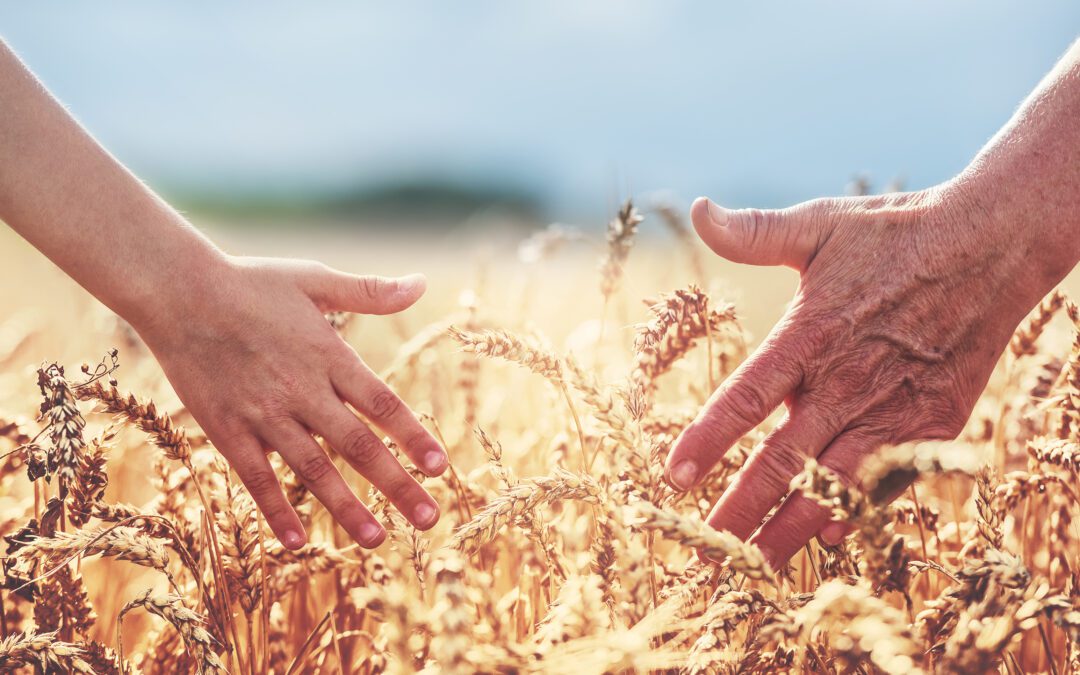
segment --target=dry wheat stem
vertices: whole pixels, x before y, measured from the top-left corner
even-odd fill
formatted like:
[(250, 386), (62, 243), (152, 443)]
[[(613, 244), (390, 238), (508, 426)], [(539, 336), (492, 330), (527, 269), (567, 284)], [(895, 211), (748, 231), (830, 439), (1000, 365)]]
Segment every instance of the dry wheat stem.
[[(36, 537), (17, 550), (14, 559), (21, 561), (31, 562), (48, 557), (73, 557), (99, 554), (159, 570), (172, 580), (168, 568), (169, 558), (164, 541), (144, 534), (136, 528), (127, 526), (114, 526), (97, 530), (68, 532), (56, 532), (52, 537)], [(69, 561), (65, 561), (33, 581), (41, 580)]]
[(5, 636), (0, 642), (0, 672), (13, 672), (17, 666), (35, 666), (46, 672), (61, 669), (66, 672), (83, 673), (94, 673), (93, 667), (82, 658), (84, 651), (75, 645), (59, 640), (55, 632), (37, 633), (29, 629), (19, 633), (15, 633)]
[(593, 479), (556, 468), (551, 476), (532, 478), (504, 490), (470, 521), (456, 530), (450, 545), (468, 555), (475, 553), (481, 546), (494, 540), (498, 532), (503, 526), (511, 523), (526, 513), (532, 513), (539, 507), (557, 500), (574, 499), (598, 505), (603, 497), (602, 489)]
[(464, 331), (451, 326), (449, 330), (450, 335), (461, 344), (463, 349), (482, 356), (497, 357), (520, 364), (552, 382), (561, 392), (568, 407), (578, 435), (581, 453), (582, 470), (587, 472), (588, 456), (584, 434), (579, 417), (564, 380), (565, 365), (563, 359), (531, 341), (502, 330), (489, 330), (481, 332)]
[[(360, 552), (291, 477), (283, 487), (309, 535), (309, 545), (291, 552), (265, 534), (248, 494), (207, 441), (192, 442), (176, 425), (188, 412), (169, 417), (106, 384), (107, 363), (82, 384), (64, 379), (59, 365), (41, 369), (43, 415), (36, 426), (17, 422), (41, 402), (0, 397), (0, 455), (0, 532), (7, 540), (0, 608), (0, 670), (81, 672), (120, 673), (127, 665), (97, 638), (120, 628), (106, 623), (121, 614), (131, 668), (148, 675), (228, 668), (239, 675), (342, 672), (746, 673), (783, 672), (1080, 672), (1080, 515), (1076, 495), (1080, 485), (1080, 307), (1051, 296), (1019, 331), (960, 440), (888, 447), (866, 462), (859, 489), (810, 462), (790, 487), (857, 528), (853, 536), (834, 548), (813, 544), (775, 575), (757, 549), (700, 521), (773, 421), (738, 441), (716, 471), (691, 493), (676, 494), (663, 482), (660, 466), (708, 388), (707, 368), (678, 368), (702, 340), (718, 351), (706, 360), (728, 374), (745, 354), (735, 313), (691, 286), (659, 296), (624, 322), (641, 328), (611, 335), (591, 365), (557, 354), (537, 332), (479, 331), (479, 327), (523, 324), (499, 314), (500, 293), (519, 299), (519, 283), (486, 290), (482, 325), (471, 298), (456, 337), (436, 315), (400, 317), (394, 332), (417, 336), (400, 349), (388, 371), (403, 399), (432, 411), (419, 416), (454, 457), (453, 471), (423, 484), (445, 507), (441, 526), (419, 534), (378, 496), (369, 505), (391, 531), (388, 546)], [(588, 475), (563, 469), (574, 443), (567, 416), (549, 395), (537, 403), (530, 380), (492, 369), (482, 381), (455, 374), (463, 361), (438, 345), (445, 337), (483, 355), (505, 357), (559, 385), (588, 456)], [(578, 345), (596, 317), (574, 316), (575, 304), (565, 302), (550, 332)], [(181, 566), (192, 574), (124, 605), (134, 592), (161, 580), (148, 567), (178, 574)], [(145, 390), (157, 390), (161, 375), (149, 360), (129, 370)], [(662, 277), (643, 258), (634, 283), (660, 287)], [(919, 490), (887, 507), (885, 500), (918, 476)], [(155, 465), (146, 482), (132, 469), (149, 457)], [(539, 318), (549, 297), (537, 293), (528, 306)], [(147, 610), (166, 620), (132, 621), (135, 610)], [(119, 423), (139, 427), (145, 434), (115, 435)], [(723, 564), (694, 562), (696, 547)], [(60, 473), (61, 463), (73, 470), (63, 481), (38, 479)], [(110, 559), (82, 564), (79, 558), (97, 554)], [(77, 400), (99, 401), (92, 411)]]
[(206, 622), (204, 617), (184, 606), (182, 598), (174, 595), (156, 595), (151, 588), (125, 604), (117, 618), (117, 648), (122, 657), (122, 623), (126, 614), (137, 608), (141, 608), (164, 619), (178, 631), (196, 663), (200, 674), (224, 672), (226, 668), (214, 651), (215, 641), (203, 626)]
[(730, 533), (713, 529), (698, 519), (680, 515), (670, 511), (663, 510), (648, 502), (642, 500), (632, 505), (639, 515), (637, 526), (649, 530), (654, 530), (666, 537), (687, 547), (698, 549), (703, 556), (730, 566), (733, 570), (753, 579), (770, 580), (776, 575), (757, 546), (742, 541)]

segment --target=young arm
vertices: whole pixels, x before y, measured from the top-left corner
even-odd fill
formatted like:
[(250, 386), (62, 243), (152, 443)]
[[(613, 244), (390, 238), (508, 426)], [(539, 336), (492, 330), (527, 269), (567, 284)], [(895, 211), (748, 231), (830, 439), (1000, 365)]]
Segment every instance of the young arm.
[(1080, 257), (1080, 42), (1071, 49), (1014, 116), (961, 175), (940, 186), (907, 194), (816, 200), (778, 211), (726, 210), (703, 198), (694, 203), (691, 217), (700, 236), (717, 253), (735, 262), (763, 265), (787, 265), (801, 272), (801, 282), (791, 307), (757, 351), (713, 395), (709, 403), (676, 442), (666, 464), (670, 484), (686, 490), (701, 480), (728, 448), (786, 401), (788, 414), (756, 450), (708, 517), (711, 525), (757, 543), (775, 566), (783, 564), (816, 534), (833, 544), (844, 534), (843, 524), (828, 524), (826, 511), (798, 495), (788, 498), (770, 520), (762, 522), (770, 510), (788, 497), (790, 482), (811, 456), (853, 485), (858, 483), (861, 461), (882, 444), (957, 437), (1018, 323), (1073, 267)]
[(248, 488), (278, 539), (292, 549), (306, 542), (305, 530), (285, 497), (265, 453), (276, 450), (351, 537), (366, 548), (378, 545), (386, 534), (310, 434), (318, 433), (391, 500), (416, 527), (426, 530), (438, 520), (438, 505), (393, 457), (376, 434), (345, 405), (352, 405), (391, 436), (425, 474), (438, 475), (449, 465), (444, 451), (400, 399), (381, 382), (329, 325), (322, 314), (335, 310), (374, 314), (399, 312), (414, 303), (426, 289), (422, 276), (391, 278), (345, 274), (314, 262), (234, 257), (224, 254), (99, 146), (0, 41), (0, 218), (100, 300), (131, 323), (152, 350), (181, 399)]

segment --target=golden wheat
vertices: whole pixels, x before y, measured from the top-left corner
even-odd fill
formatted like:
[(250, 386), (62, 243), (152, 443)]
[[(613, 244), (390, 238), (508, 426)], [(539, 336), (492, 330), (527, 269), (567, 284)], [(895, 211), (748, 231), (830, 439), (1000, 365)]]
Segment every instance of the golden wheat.
[[(0, 596), (0, 672), (159, 673), (229, 672), (244, 675), (317, 673), (594, 673), (929, 672), (1080, 673), (1080, 330), (1080, 310), (1060, 291), (1049, 296), (1022, 325), (960, 440), (886, 447), (863, 466), (860, 485), (848, 485), (811, 459), (790, 486), (850, 526), (854, 534), (836, 547), (813, 541), (783, 569), (771, 569), (758, 547), (708, 527), (702, 519), (773, 422), (768, 421), (739, 441), (707, 479), (687, 495), (674, 492), (662, 479), (665, 455), (711, 391), (748, 353), (745, 319), (715, 293), (714, 270), (692, 245), (684, 217), (665, 204), (654, 210), (677, 239), (696, 285), (669, 288), (668, 263), (627, 266), (640, 229), (649, 225), (628, 201), (609, 225), (601, 251), (601, 293), (595, 291), (595, 268), (558, 259), (595, 243), (560, 225), (528, 239), (517, 252), (527, 273), (466, 289), (441, 289), (428, 314), (405, 315), (393, 326), (400, 346), (377, 366), (451, 453), (453, 469), (431, 479), (405, 464), (442, 505), (442, 522), (421, 533), (366, 483), (356, 488), (390, 533), (386, 545), (368, 552), (349, 541), (275, 455), (286, 494), (311, 537), (297, 552), (274, 541), (245, 489), (182, 407), (174, 407), (151, 358), (126, 331), (113, 336), (130, 346), (76, 377), (55, 362), (38, 369), (38, 398), (21, 364), (4, 363), (23, 394), (0, 394), (0, 530), (5, 539)], [(586, 294), (557, 298), (542, 286), (557, 269)], [(111, 336), (64, 328), (83, 347)], [(630, 291), (637, 286), (652, 294), (643, 309)], [(348, 339), (346, 314), (328, 319)], [(116, 375), (140, 396), (120, 392)], [(603, 331), (610, 317), (625, 329)]]

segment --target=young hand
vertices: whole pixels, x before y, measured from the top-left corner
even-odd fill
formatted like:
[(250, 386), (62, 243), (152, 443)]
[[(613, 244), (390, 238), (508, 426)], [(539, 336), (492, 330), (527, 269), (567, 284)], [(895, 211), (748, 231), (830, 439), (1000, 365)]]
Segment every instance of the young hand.
[(449, 466), (445, 452), (395, 393), (382, 383), (329, 324), (323, 314), (334, 310), (378, 315), (399, 312), (413, 304), (425, 292), (425, 279), (419, 275), (391, 278), (345, 274), (315, 262), (256, 258), (222, 258), (204, 268), (198, 280), (161, 292), (157, 306), (129, 318), (154, 353), (181, 399), (245, 484), (276, 536), (289, 548), (301, 547), (306, 539), (303, 526), (285, 496), (266, 454), (275, 450), (355, 541), (367, 548), (380, 544), (386, 532), (355, 494), (311, 434), (319, 435), (390, 500), (415, 527), (428, 530), (439, 519), (438, 505), (394, 457), (376, 433), (349, 408), (349, 404), (391, 437), (425, 475), (438, 476)]
[(392, 279), (344, 274), (313, 262), (228, 257), (99, 146), (0, 41), (0, 217), (96, 297), (130, 322), (153, 350), (181, 399), (243, 480), (278, 538), (289, 548), (302, 546), (307, 536), (285, 497), (265, 453), (277, 451), (344, 529), (363, 546), (376, 547), (386, 535), (311, 435), (319, 434), (371, 482), (418, 528), (429, 529), (438, 519), (437, 505), (394, 458), (377, 435), (346, 406), (351, 405), (393, 439), (424, 473), (438, 476), (447, 466), (446, 454), (398, 397), (381, 382), (329, 325), (322, 313), (334, 310), (374, 314), (394, 313), (410, 306), (424, 291), (423, 277)]

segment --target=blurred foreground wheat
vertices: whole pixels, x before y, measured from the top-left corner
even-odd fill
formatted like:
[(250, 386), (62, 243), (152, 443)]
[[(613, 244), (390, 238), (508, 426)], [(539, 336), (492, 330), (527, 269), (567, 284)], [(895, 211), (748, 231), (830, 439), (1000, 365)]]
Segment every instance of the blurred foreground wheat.
[[(603, 318), (574, 315), (575, 299), (545, 297), (541, 267), (564, 246), (589, 246), (588, 239), (566, 227), (552, 227), (522, 243), (520, 254), (533, 283), (523, 285), (519, 306), (559, 302), (568, 321), (582, 323), (562, 348), (513, 308), (491, 305), (483, 283), (462, 294), (462, 308), (423, 318), (382, 373), (448, 447), (455, 469), (423, 483), (443, 504), (443, 522), (430, 533), (418, 533), (376, 492), (366, 499), (391, 534), (381, 549), (366, 552), (345, 541), (307, 491), (282, 470), (289, 499), (305, 519), (312, 543), (293, 553), (270, 537), (252, 501), (204, 437), (146, 399), (126, 393), (114, 381), (139, 372), (132, 389), (158, 375), (136, 343), (79, 374), (52, 363), (38, 370), (40, 400), (0, 409), (0, 530), (6, 541), (0, 609), (0, 672), (174, 673), (565, 672), (1080, 672), (1080, 563), (1075, 520), (1080, 460), (1080, 336), (1076, 306), (1056, 292), (1023, 324), (960, 440), (885, 449), (867, 468), (862, 490), (848, 489), (812, 460), (791, 485), (855, 526), (853, 538), (836, 548), (813, 543), (785, 569), (771, 570), (757, 549), (701, 522), (768, 425), (745, 437), (691, 494), (674, 494), (660, 476), (669, 446), (710, 392), (747, 355), (747, 339), (734, 307), (701, 289), (711, 282), (676, 210), (656, 210), (683, 248), (673, 264), (687, 270), (685, 284), (628, 310), (622, 289), (641, 214), (628, 202), (610, 225), (600, 268), (580, 272), (603, 299)], [(916, 471), (922, 480), (890, 506), (875, 500)], [(1073, 346), (1057, 354), (1040, 346), (1066, 330)], [(694, 547), (724, 564), (699, 563)], [(348, 318), (336, 316), (334, 325), (348, 337)]]

